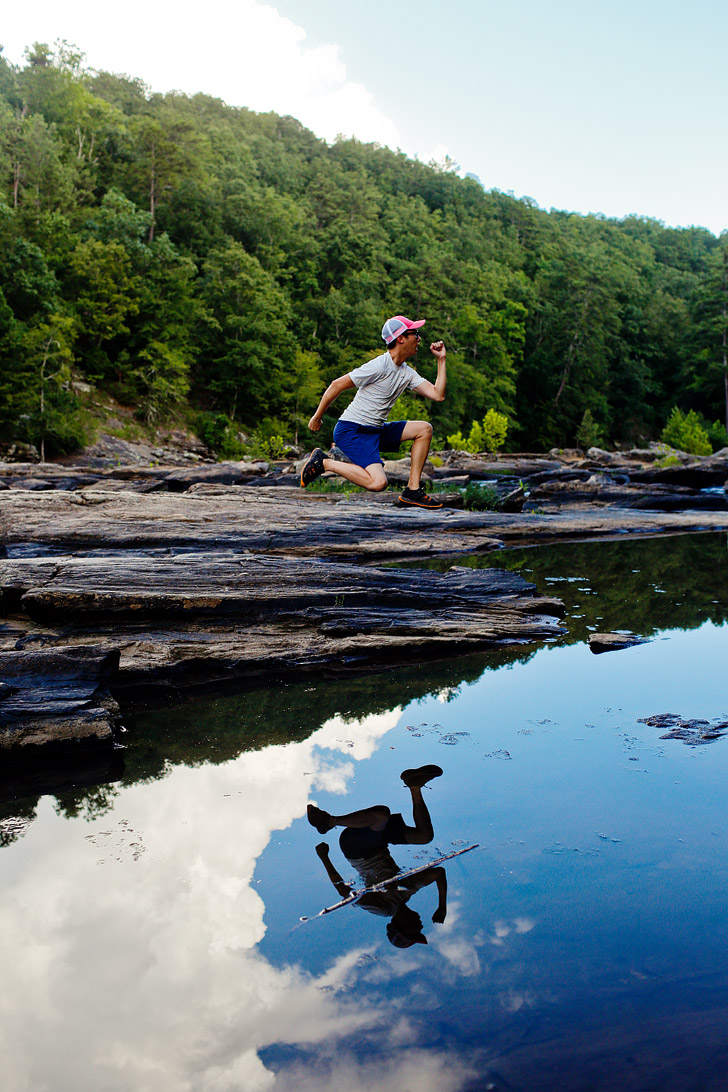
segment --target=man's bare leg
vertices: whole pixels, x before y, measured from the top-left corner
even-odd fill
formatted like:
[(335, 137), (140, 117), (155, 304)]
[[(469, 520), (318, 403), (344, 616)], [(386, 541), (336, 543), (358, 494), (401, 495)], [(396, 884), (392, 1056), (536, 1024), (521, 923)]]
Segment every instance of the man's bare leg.
[(307, 808), (307, 816), (310, 823), (322, 834), (326, 833), (333, 828), (339, 826), (355, 829), (371, 829), (375, 831), (382, 831), (386, 825), (391, 813), (389, 808), (384, 805), (376, 806), (337, 816), (309, 804)]
[(434, 834), (433, 828), (429, 812), (422, 795), (422, 787), (435, 777), (441, 776), (443, 770), (437, 765), (428, 765), (415, 769), (409, 769), (402, 772), (401, 778), (410, 791), (412, 800), (414, 828), (407, 827), (408, 840), (409, 844), (426, 844), (433, 840)]
[(324, 471), (334, 473), (370, 491), (381, 491), (387, 488), (388, 480), (380, 463), (374, 463), (364, 468), (352, 463), (345, 463), (325, 457), (323, 462)]
[(402, 441), (412, 440), (410, 475), (409, 474), (408, 488), (414, 491), (420, 488), (421, 474), (429, 452), (433, 433), (432, 425), (426, 421), (407, 421), (401, 437)]

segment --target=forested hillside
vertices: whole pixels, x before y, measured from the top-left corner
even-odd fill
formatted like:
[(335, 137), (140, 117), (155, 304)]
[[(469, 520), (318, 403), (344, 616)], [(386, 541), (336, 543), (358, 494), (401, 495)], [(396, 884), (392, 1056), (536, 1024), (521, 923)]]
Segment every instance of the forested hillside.
[[(428, 319), (427, 331), (448, 343), (448, 397), (440, 406), (412, 397), (418, 417), (429, 413), (441, 439), (494, 407), (510, 417), (509, 446), (527, 449), (573, 445), (587, 409), (597, 423), (592, 439), (632, 443), (657, 438), (672, 406), (697, 410), (708, 424), (725, 421), (725, 350), (728, 295), (728, 239), (700, 228), (672, 229), (639, 217), (618, 221), (540, 209), (442, 167), (428, 166), (378, 146), (343, 139), (330, 147), (291, 118), (233, 108), (207, 95), (150, 95), (140, 79), (85, 71), (81, 54), (64, 44), (32, 47), (22, 69), (0, 62), (0, 439), (46, 440), (46, 451), (70, 450), (90, 437), (89, 399), (98, 390), (133, 408), (142, 425), (183, 420), (230, 455), (239, 431), (260, 439), (277, 433), (291, 439), (308, 419), (326, 382), (383, 350), (378, 334), (385, 317), (398, 312)], [(711, 434), (716, 447), (726, 442), (720, 427)]]

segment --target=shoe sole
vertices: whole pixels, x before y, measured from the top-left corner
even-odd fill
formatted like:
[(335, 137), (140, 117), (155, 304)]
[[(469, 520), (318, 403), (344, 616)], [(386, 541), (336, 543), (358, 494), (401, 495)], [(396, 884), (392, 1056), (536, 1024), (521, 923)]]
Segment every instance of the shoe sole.
[(404, 784), (408, 786), (414, 781), (415, 784), (420, 781), (422, 785), (437, 777), (442, 776), (443, 772), (442, 768), (434, 764), (430, 764), (419, 768), (410, 769), (403, 771), (400, 777)]
[[(314, 452), (302, 469), (300, 477), (300, 487), (305, 488), (309, 484), (310, 484), (323, 473), (323, 466), (319, 473), (308, 482), (304, 482), (304, 476), (308, 468), (311, 464), (315, 452)], [(321, 452), (322, 457), (324, 457), (323, 449), (315, 449), (315, 451), (319, 451)]]
[(402, 506), (412, 506), (432, 510), (438, 510), (444, 507), (442, 503), (426, 503), (408, 500), (400, 496), (398, 499), (398, 503)]

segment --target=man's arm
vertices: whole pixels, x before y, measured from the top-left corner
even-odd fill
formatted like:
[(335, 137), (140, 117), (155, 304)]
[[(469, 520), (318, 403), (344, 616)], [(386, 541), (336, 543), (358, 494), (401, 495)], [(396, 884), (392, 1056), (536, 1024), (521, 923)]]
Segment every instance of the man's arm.
[(433, 923), (443, 923), (446, 917), (447, 909), (447, 881), (445, 869), (441, 865), (425, 869), (418, 876), (408, 880), (408, 884), (414, 892), (435, 882), (438, 892), (438, 905), (432, 917)]
[(330, 880), (342, 898), (346, 898), (351, 893), (351, 889), (343, 880), (331, 861), (329, 855), (329, 849), (327, 843), (321, 842), (316, 847), (316, 852), (323, 864)]
[(349, 374), (347, 374), (334, 380), (325, 391), (315, 413), (310, 420), (308, 426), (311, 431), (319, 431), (324, 413), (340, 394), (344, 391), (356, 387)]
[(437, 361), (437, 377), (434, 385), (426, 380), (414, 388), (415, 393), (432, 400), (440, 402), (444, 400), (445, 396), (447, 380), (446, 373), (446, 349), (443, 341), (431, 343), (430, 349)]

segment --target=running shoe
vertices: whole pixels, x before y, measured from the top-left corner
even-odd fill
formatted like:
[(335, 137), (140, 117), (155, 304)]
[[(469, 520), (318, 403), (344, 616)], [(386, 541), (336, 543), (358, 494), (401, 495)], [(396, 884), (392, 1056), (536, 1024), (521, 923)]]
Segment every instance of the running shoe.
[(443, 507), (442, 503), (435, 500), (425, 491), (424, 486), (414, 491), (407, 486), (403, 491), (399, 498), (398, 503), (405, 506), (415, 506), (427, 509), (439, 509)]
[(422, 787), (431, 780), (442, 775), (442, 768), (434, 764), (430, 764), (418, 768), (408, 769), (402, 772), (400, 776), (405, 785), (409, 787)]
[(311, 804), (307, 805), (307, 817), (310, 824), (321, 834), (327, 833), (331, 828), (331, 817), (329, 813)]
[(300, 483), (301, 487), (305, 487), (310, 484), (324, 472), (324, 454), (321, 448), (315, 448), (307, 461), (303, 467), (301, 472)]

